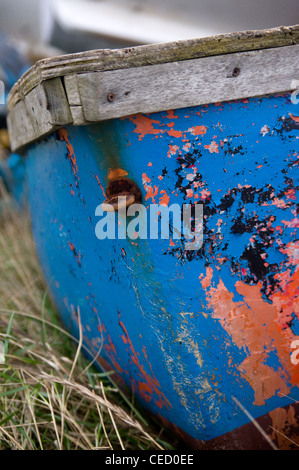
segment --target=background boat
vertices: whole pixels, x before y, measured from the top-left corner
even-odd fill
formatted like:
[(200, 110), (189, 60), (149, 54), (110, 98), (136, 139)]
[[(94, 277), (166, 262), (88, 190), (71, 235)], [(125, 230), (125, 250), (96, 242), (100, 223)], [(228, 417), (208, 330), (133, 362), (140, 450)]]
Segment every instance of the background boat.
[(114, 48), (187, 39), (245, 30), (255, 30), (299, 23), (299, 13), (297, 4), (292, 0), (224, 0), (164, 0), (163, 2), (156, 0), (28, 0), (1, 0), (0, 30), (30, 43), (31, 47), (36, 47), (40, 43), (55, 46), (67, 52), (74, 52), (100, 48)]

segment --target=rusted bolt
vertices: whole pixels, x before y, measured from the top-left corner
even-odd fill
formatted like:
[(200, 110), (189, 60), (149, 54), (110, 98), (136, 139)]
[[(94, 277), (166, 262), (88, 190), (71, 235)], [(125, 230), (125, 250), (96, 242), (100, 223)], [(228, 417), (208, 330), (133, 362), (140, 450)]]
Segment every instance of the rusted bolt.
[(115, 99), (115, 95), (114, 93), (110, 93), (107, 95), (107, 99), (109, 102), (113, 102)]
[(128, 207), (134, 203), (135, 201), (135, 197), (133, 194), (123, 191), (123, 192), (105, 199), (106, 200), (102, 203), (102, 207), (103, 211), (111, 212), (120, 210)]
[(232, 76), (235, 77), (239, 76), (240, 72), (240, 68), (236, 67), (235, 67), (232, 72)]
[[(117, 211), (122, 208), (126, 208), (135, 203), (141, 203), (142, 197), (141, 191), (135, 182), (125, 177), (121, 177), (110, 180), (107, 186), (106, 190), (106, 194), (107, 198), (105, 200), (102, 204), (102, 209), (109, 212), (114, 210)], [(119, 196), (121, 199), (119, 200)]]

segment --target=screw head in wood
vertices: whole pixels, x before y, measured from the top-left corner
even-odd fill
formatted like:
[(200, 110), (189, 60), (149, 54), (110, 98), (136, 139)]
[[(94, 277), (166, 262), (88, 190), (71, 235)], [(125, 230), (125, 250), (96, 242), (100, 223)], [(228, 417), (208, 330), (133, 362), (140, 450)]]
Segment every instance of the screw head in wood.
[(109, 102), (113, 102), (115, 99), (115, 95), (114, 93), (110, 93), (107, 95), (107, 99)]

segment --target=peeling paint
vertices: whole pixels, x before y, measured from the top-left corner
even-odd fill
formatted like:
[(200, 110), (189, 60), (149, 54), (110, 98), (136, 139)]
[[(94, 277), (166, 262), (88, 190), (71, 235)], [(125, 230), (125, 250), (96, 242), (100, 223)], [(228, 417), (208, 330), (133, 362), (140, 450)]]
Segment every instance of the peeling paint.
[[(100, 358), (117, 372), (147, 410), (196, 439), (205, 440), (215, 439), (248, 425), (248, 418), (231, 398), (236, 397), (254, 418), (266, 417), (263, 422), (272, 423), (273, 430), (266, 431), (281, 448), (287, 443), (278, 431), (292, 439), (298, 422), (296, 403), (286, 408), (291, 398), (299, 402), (299, 366), (292, 359), (294, 341), (299, 338), (297, 209), (298, 179), (298, 119), (288, 95), (279, 95), (134, 116), (87, 126), (69, 127), (32, 146), (27, 153), (30, 195), (34, 231), (38, 252), (51, 293), (66, 325), (70, 325), (73, 334), (79, 334), (73, 312), (74, 306), (80, 307), (84, 332), (84, 343), (90, 350), (91, 359), (100, 352)], [(204, 204), (203, 232), (204, 242), (200, 250), (188, 251), (184, 249), (184, 240), (174, 240), (170, 222), (170, 240), (97, 240), (94, 233), (96, 223), (95, 208), (104, 200), (107, 183), (119, 176), (128, 177), (140, 187), (145, 205), (157, 203), (169, 206), (174, 203)]]

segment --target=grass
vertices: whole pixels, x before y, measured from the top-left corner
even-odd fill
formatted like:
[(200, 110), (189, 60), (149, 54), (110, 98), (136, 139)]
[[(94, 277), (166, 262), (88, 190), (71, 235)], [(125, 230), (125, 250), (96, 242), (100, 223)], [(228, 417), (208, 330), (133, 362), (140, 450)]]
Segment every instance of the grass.
[(37, 258), (31, 233), (28, 215), (19, 215), (8, 209), (3, 209), (10, 205), (6, 194), (2, 194), (2, 215), (0, 222), (0, 342), (5, 358), (5, 363), (0, 364), (0, 450), (10, 449), (31, 450), (120, 450), (145, 450), (174, 449), (176, 444), (173, 439), (166, 434), (165, 430), (150, 422), (148, 417), (134, 402), (134, 397), (128, 399), (114, 383), (113, 373), (102, 373), (89, 364), (82, 353), (82, 345), (80, 340), (76, 342), (62, 326), (57, 313), (49, 298)]

